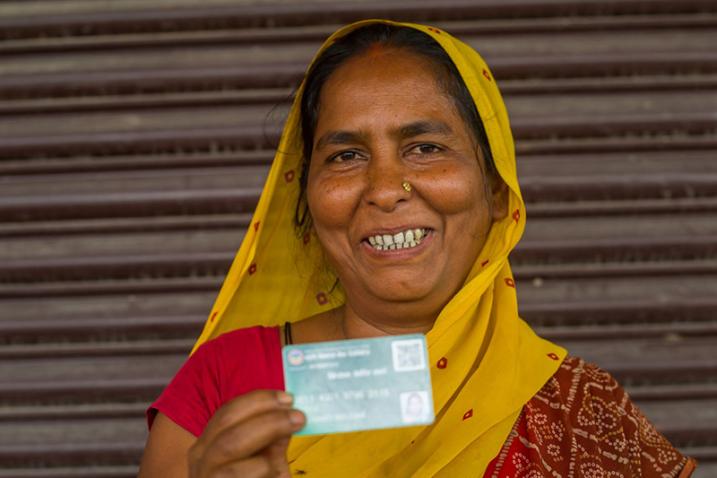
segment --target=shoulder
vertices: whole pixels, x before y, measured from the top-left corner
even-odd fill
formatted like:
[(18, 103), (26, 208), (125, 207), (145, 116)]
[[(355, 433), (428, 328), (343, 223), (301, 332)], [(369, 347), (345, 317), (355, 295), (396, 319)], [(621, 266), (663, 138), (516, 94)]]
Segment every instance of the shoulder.
[(281, 345), (278, 327), (268, 327), (257, 326), (235, 330), (225, 333), (201, 345), (188, 360), (196, 362), (210, 374), (216, 374), (216, 383), (223, 385), (227, 394), (243, 393), (258, 388), (282, 388), (284, 383), (276, 378), (282, 376), (281, 359)]
[(234, 350), (238, 347), (272, 347), (277, 341), (279, 336), (278, 327), (272, 327), (255, 326), (235, 330), (224, 333), (202, 344), (197, 350), (205, 354), (223, 352), (229, 350)]
[(226, 332), (202, 344), (197, 350), (205, 348), (218, 349), (240, 345), (254, 345), (266, 344), (274, 341), (279, 337), (279, 327), (264, 327), (260, 325), (253, 326)]
[(524, 407), (527, 432), (526, 440), (541, 445), (535, 450), (546, 453), (542, 458), (553, 462), (557, 468), (576, 469), (579, 476), (591, 476), (596, 473), (612, 473), (616, 476), (678, 476), (687, 461), (647, 419), (630, 399), (627, 393), (609, 373), (579, 358), (569, 356), (546, 384)]
[(595, 365), (587, 362), (577, 357), (567, 356), (556, 372), (546, 383), (530, 403), (554, 404), (559, 403), (564, 411), (576, 411), (580, 409), (580, 405), (595, 399), (624, 407), (628, 405), (627, 395), (611, 374)]
[(209, 420), (217, 410), (231, 399), (254, 390), (263, 389), (271, 389), (280, 390), (284, 388), (280, 338), (277, 327), (251, 327), (226, 333), (201, 345), (186, 361), (159, 397), (148, 409), (147, 416), (150, 427), (157, 412), (161, 412), (178, 424), (196, 436), (200, 435)]

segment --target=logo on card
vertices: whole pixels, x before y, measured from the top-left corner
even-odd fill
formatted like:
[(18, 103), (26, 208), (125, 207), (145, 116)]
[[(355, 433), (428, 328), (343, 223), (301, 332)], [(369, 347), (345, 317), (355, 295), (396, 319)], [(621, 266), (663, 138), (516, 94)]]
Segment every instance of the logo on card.
[(400, 372), (421, 370), (425, 368), (424, 346), (422, 340), (418, 339), (412, 339), (410, 340), (400, 340), (394, 341), (391, 345), (392, 349), (393, 367), (395, 371)]
[(304, 354), (301, 350), (297, 349), (290, 349), (287, 354), (287, 360), (290, 365), (297, 366), (302, 365), (304, 361)]

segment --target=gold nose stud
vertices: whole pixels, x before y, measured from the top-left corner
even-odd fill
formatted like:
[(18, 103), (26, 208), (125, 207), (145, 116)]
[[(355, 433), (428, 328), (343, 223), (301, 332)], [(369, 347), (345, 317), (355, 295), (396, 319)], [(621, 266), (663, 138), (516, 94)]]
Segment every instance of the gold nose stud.
[(407, 192), (411, 192), (412, 191), (412, 187), (410, 183), (406, 181), (403, 181), (402, 184), (403, 189)]

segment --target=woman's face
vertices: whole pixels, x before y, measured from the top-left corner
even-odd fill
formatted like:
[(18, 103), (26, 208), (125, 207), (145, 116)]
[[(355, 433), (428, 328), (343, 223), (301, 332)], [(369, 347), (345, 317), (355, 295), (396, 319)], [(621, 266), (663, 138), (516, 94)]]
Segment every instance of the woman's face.
[[(494, 217), (505, 213), (504, 208), (492, 205), (498, 196), (485, 181), (483, 161), (473, 136), (449, 97), (438, 86), (432, 69), (427, 60), (406, 51), (379, 47), (347, 61), (332, 74), (322, 88), (308, 179), (307, 197), (316, 233), (346, 292), (349, 303), (355, 308), (414, 303), (437, 313), (461, 286), (484, 242)], [(401, 185), (405, 181), (412, 185), (409, 192)]]

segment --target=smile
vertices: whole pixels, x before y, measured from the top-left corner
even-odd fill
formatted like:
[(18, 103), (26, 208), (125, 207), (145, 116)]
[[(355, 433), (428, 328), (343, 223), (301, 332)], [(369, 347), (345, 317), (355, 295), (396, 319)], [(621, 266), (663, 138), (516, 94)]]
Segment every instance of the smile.
[(379, 234), (367, 237), (367, 239), (370, 245), (375, 249), (379, 251), (402, 249), (409, 249), (418, 246), (427, 235), (430, 230), (425, 228), (417, 228), (401, 231), (395, 234)]

